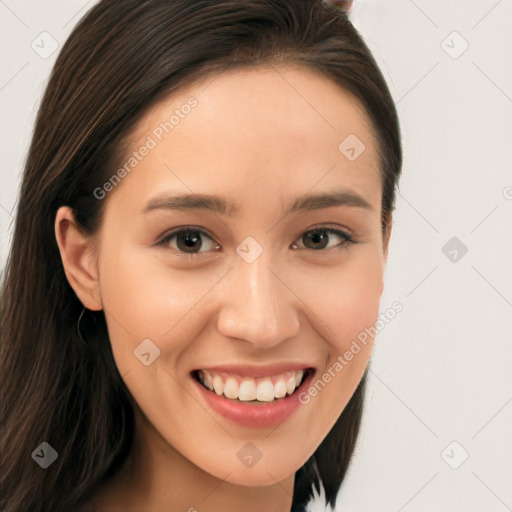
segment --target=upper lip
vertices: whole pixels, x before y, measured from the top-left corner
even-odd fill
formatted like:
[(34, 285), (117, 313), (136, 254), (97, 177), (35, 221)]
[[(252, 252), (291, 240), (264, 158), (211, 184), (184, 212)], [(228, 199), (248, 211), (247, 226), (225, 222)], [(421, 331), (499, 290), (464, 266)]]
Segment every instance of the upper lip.
[(277, 363), (263, 366), (258, 366), (243, 364), (235, 364), (210, 366), (206, 366), (196, 369), (199, 370), (207, 370), (214, 373), (222, 373), (235, 374), (244, 377), (251, 377), (255, 378), (279, 375), (288, 372), (310, 369), (314, 369), (313, 365), (308, 364), (294, 363)]

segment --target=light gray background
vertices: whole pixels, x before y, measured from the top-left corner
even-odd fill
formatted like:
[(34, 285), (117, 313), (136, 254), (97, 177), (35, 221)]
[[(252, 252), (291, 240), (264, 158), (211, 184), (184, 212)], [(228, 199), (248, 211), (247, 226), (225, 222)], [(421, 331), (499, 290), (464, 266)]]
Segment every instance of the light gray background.
[[(512, 0), (357, 0), (350, 17), (368, 43), (385, 74), (397, 105), (402, 127), (405, 158), (386, 274), (386, 287), (380, 311), (384, 311), (397, 299), (405, 309), (378, 334), (371, 364), (367, 407), (355, 457), (339, 496), (338, 511), (512, 511), (512, 337), (510, 333), (512, 301)], [(0, 0), (1, 67), (0, 72), (1, 145), (0, 198), (1, 268), (7, 256), (15, 196), (39, 102), (57, 52), (44, 60), (30, 46), (46, 30), (61, 46), (80, 17), (95, 3), (75, 0)], [(442, 249), (453, 236), (459, 238), (455, 248)], [(470, 456), (457, 470), (449, 467), (458, 465), (467, 452)], [(461, 243), (469, 250), (462, 256)]]

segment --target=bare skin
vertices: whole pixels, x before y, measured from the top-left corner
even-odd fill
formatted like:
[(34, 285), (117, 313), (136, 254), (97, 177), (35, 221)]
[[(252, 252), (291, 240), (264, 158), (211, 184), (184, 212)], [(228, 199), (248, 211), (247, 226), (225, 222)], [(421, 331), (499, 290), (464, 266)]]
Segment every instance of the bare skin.
[[(105, 311), (114, 358), (125, 383), (138, 405), (135, 446), (126, 464), (111, 482), (107, 482), (91, 502), (101, 511), (277, 512), (290, 511), (295, 474), (323, 440), (355, 391), (370, 358), (373, 339), (306, 405), (301, 406), (275, 428), (244, 427), (208, 408), (190, 371), (208, 366), (233, 363), (264, 366), (276, 362), (309, 363), (320, 377), (343, 355), (360, 332), (375, 324), (378, 317), (391, 223), (389, 217), (387, 236), (383, 238), (380, 217), (382, 192), (376, 144), (367, 118), (355, 98), (328, 79), (305, 69), (263, 67), (232, 71), (179, 91), (149, 111), (131, 137), (132, 152), (144, 145), (156, 127), (193, 95), (198, 104), (179, 123), (154, 146), (129, 174), (105, 196), (106, 208), (99, 232), (89, 238), (78, 230), (70, 208), (60, 207), (54, 224), (67, 279), (86, 308)], [(205, 210), (144, 209), (152, 198), (167, 193), (217, 194), (239, 206), (234, 216)], [(371, 208), (344, 204), (285, 214), (286, 207), (302, 196), (342, 189), (358, 194)], [(188, 256), (176, 237), (156, 246), (173, 228), (191, 226), (203, 232), (194, 257)], [(134, 350), (147, 338), (160, 349), (160, 355), (147, 367), (134, 356)], [(353, 162), (337, 148), (348, 135), (355, 134), (366, 148)], [(245, 467), (236, 455), (248, 441), (257, 446), (263, 457), (253, 467)], [(235, 250), (250, 235), (264, 251), (249, 264)], [(349, 232), (354, 244), (329, 230), (320, 249), (305, 235), (316, 227)]]

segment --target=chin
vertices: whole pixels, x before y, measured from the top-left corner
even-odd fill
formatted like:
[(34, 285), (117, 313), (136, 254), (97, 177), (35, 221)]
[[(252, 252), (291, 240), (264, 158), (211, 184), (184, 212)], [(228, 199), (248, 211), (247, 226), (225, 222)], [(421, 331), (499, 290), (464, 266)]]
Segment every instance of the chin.
[[(273, 464), (261, 465), (258, 463), (251, 468), (224, 468), (224, 473), (216, 476), (221, 479), (234, 485), (250, 487), (265, 487), (270, 486), (287, 479), (294, 475), (299, 468), (295, 469), (290, 467), (288, 468), (276, 468)], [(226, 476), (227, 472), (230, 475)]]

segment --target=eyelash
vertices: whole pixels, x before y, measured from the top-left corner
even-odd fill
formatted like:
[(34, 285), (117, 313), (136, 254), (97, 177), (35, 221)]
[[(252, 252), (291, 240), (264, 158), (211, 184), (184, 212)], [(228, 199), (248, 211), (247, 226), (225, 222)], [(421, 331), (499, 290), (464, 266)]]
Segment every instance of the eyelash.
[[(348, 245), (357, 243), (349, 233), (335, 228), (323, 227), (315, 227), (306, 231), (305, 231), (301, 237), (309, 233), (321, 233), (325, 232), (339, 236), (344, 241), (337, 246), (331, 249), (342, 249), (347, 248)], [(169, 244), (170, 241), (177, 235), (183, 232), (197, 232), (202, 235), (204, 235), (211, 240), (216, 243), (212, 237), (205, 231), (194, 226), (182, 226), (165, 235), (162, 239), (155, 244), (157, 246), (163, 247)], [(189, 253), (177, 250), (183, 257), (190, 259), (200, 257), (202, 253)], [(305, 248), (307, 250), (317, 252), (324, 252), (330, 249), (318, 249), (319, 250)]]

